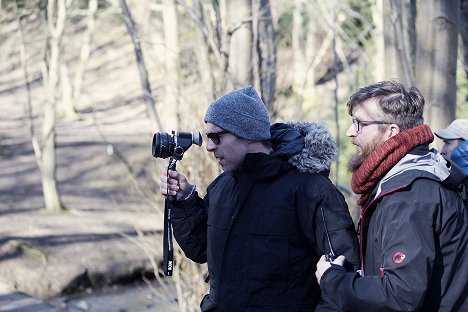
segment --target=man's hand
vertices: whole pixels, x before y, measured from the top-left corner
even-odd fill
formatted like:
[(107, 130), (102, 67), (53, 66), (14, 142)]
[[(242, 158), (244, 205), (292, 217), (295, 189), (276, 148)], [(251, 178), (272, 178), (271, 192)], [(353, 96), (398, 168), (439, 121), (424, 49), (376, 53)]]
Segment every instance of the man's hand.
[(167, 168), (163, 168), (162, 173), (160, 177), (160, 190), (163, 195), (177, 195), (177, 199), (182, 198), (186, 193), (190, 191), (193, 187), (187, 180), (185, 176), (178, 172), (177, 171), (167, 170)]
[(315, 273), (315, 275), (320, 286), (320, 282), (321, 278), (326, 270), (331, 267), (331, 263), (335, 264), (338, 265), (343, 266), (343, 265), (345, 261), (345, 256), (341, 255), (337, 257), (334, 261), (330, 263), (331, 262), (326, 261), (325, 257), (323, 254), (322, 256), (317, 264), (317, 270)]

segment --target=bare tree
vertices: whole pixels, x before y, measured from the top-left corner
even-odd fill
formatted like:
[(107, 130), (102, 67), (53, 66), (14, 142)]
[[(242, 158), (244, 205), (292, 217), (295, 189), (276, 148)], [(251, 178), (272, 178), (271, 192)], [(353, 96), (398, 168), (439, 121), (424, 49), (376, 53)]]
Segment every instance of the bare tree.
[(228, 26), (229, 48), (229, 68), (232, 75), (231, 84), (232, 82), (234, 88), (236, 88), (250, 84), (253, 84), (253, 65), (252, 61), (253, 53), (252, 13), (252, 0), (226, 0), (226, 21)]
[(164, 112), (163, 119), (176, 128), (179, 128), (180, 121), (179, 108), (179, 101), (180, 95), (179, 89), (180, 85), (179, 74), (180, 73), (179, 58), (180, 53), (179, 42), (178, 20), (175, 0), (163, 0), (162, 11), (163, 19), (164, 45), (164, 64), (165, 74), (164, 87), (165, 91), (164, 96)]
[(79, 61), (74, 78), (73, 82), (72, 99), (72, 106), (75, 111), (81, 95), (82, 91), (83, 82), (87, 65), (91, 54), (91, 45), (94, 37), (98, 5), (98, 0), (89, 0), (88, 5), (87, 16), (86, 20), (87, 22), (87, 26), (85, 31), (83, 35), (83, 42), (81, 48)]
[(256, 49), (256, 57), (253, 59), (256, 60), (257, 67), (254, 67), (256, 81), (255, 85), (259, 86), (261, 96), (267, 107), (269, 107), (275, 102), (276, 86), (276, 78), (277, 72), (276, 65), (277, 59), (275, 30), (274, 28), (272, 14), (269, 0), (255, 0), (253, 4), (254, 6), (253, 13), (253, 28), (254, 42)]
[(468, 0), (461, 0), (460, 7), (461, 7), (460, 18), (460, 35), (462, 47), (461, 51), (462, 55), (462, 59), (466, 77), (468, 78)]
[(383, 1), (382, 13), (383, 21), (384, 55), (384, 59), (380, 60), (384, 65), (385, 79), (399, 79), (399, 81), (405, 85), (410, 86), (414, 85), (414, 76), (410, 60), (408, 44), (405, 38), (405, 16), (407, 15), (405, 10), (403, 0), (391, 0), (387, 1)]
[[(37, 137), (35, 136), (32, 108), (31, 90), (30, 79), (28, 71), (27, 55), (26, 50), (26, 43), (23, 25), (22, 24), (22, 18), (19, 11), (18, 6), (17, 0), (13, 1), (13, 7), (17, 23), (21, 41), (20, 48), (21, 63), (25, 82), (26, 90), (26, 101), (25, 110), (27, 118), (29, 125), (29, 130), (34, 150), (38, 152), (39, 148)], [(1, 0), (0, 5), (1, 7)]]
[(206, 16), (204, 6), (200, 0), (193, 0), (193, 11), (195, 15), (199, 17), (199, 26), (195, 28), (196, 51), (198, 62), (197, 62), (200, 75), (202, 80), (202, 84), (205, 96), (205, 102), (212, 102), (216, 97), (216, 92), (214, 72), (210, 60), (210, 46), (206, 39), (205, 41), (204, 29), (207, 33), (206, 37), (211, 37), (213, 33), (212, 28), (208, 29), (209, 24), (206, 20)]
[(63, 49), (62, 45), (63, 33), (67, 16), (65, 0), (47, 1), (45, 24), (47, 34), (43, 62), (43, 70), (44, 84), (46, 91), (46, 101), (44, 105), (44, 114), (42, 126), (42, 133), (39, 148), (35, 151), (42, 178), (42, 183), (46, 209), (52, 212), (58, 212), (63, 210), (64, 208), (59, 191), (56, 176), (56, 159), (55, 140), (56, 134), (55, 129), (56, 107), (58, 96), (58, 91), (60, 80), (60, 68), (62, 60), (62, 53)]
[(301, 0), (294, 0), (293, 12), (292, 41), (292, 48), (294, 55), (294, 74), (293, 89), (298, 98), (297, 101), (298, 112), (302, 106), (308, 84), (307, 74), (308, 72), (308, 65), (306, 51), (307, 47), (306, 43), (309, 42), (304, 38), (308, 33), (303, 29), (304, 21), (304, 2)]
[(153, 97), (146, 67), (143, 56), (140, 40), (137, 34), (134, 22), (129, 9), (125, 0), (119, 0), (120, 6), (121, 6), (122, 14), (125, 24), (133, 42), (137, 64), (139, 71), (141, 84), (143, 91), (143, 97), (144, 101), (147, 106), (148, 114), (154, 128), (157, 129), (161, 129), (162, 127), (155, 109), (155, 101)]
[(460, 7), (460, 0), (428, 0), (419, 2), (417, 24), (418, 45), (416, 71), (416, 84), (426, 99), (425, 120), (433, 129), (439, 129), (445, 127), (455, 118), (456, 100), (456, 71), (458, 44), (458, 31)]

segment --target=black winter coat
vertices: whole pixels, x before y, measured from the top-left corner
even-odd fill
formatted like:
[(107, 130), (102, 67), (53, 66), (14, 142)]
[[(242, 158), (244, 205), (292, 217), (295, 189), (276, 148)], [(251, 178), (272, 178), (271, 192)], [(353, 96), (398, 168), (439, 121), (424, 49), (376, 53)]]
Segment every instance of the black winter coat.
[(440, 311), (468, 311), (468, 208), (463, 199), (466, 194), (466, 178), (460, 168), (447, 166), (442, 156), (421, 146), (401, 160), (382, 181), (373, 194), (373, 199), (362, 209), (361, 228), (361, 247), (364, 277), (342, 272), (341, 267), (333, 265), (321, 278), (321, 288), (326, 295), (333, 296), (335, 302), (345, 311), (419, 311), (423, 312)]
[[(296, 311), (313, 311), (320, 300), (320, 289), (315, 278), (316, 263), (321, 255), (330, 251), (320, 211), (322, 207), (333, 247), (338, 254), (344, 254), (356, 269), (359, 264), (356, 234), (344, 198), (324, 174), (328, 168), (313, 161), (307, 164), (313, 156), (306, 159), (297, 152), (298, 145), (303, 153), (311, 143), (304, 143), (304, 136), (282, 124), (272, 128), (273, 142), (276, 152), (271, 155), (261, 154), (247, 154), (241, 171), (233, 173), (223, 173), (209, 186), (204, 200), (197, 196), (182, 202), (175, 202), (172, 217), (175, 237), (187, 256), (198, 263), (208, 262), (210, 281), (210, 293), (202, 303), (202, 312), (212, 307), (217, 311), (269, 311), (273, 312)], [(306, 124), (295, 125), (312, 136), (318, 134), (318, 139), (312, 140), (316, 145), (320, 141), (326, 142), (322, 126)], [(320, 151), (311, 151), (321, 156), (330, 147), (322, 145)], [(316, 168), (317, 173), (310, 173), (310, 167)], [(295, 161), (290, 161), (293, 151), (296, 156)], [(306, 172), (300, 172), (297, 165), (301, 168)], [(291, 138), (291, 131), (297, 135)]]

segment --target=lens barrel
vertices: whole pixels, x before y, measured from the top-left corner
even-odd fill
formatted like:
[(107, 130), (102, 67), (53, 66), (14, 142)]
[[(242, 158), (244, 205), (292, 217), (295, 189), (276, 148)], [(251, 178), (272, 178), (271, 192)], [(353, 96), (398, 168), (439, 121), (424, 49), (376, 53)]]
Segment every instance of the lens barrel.
[(167, 158), (172, 156), (174, 147), (174, 141), (173, 136), (167, 133), (155, 133), (153, 137), (152, 146), (152, 153), (153, 157), (162, 158)]
[(177, 134), (174, 130), (171, 134), (167, 133), (154, 133), (152, 143), (152, 153), (153, 157), (162, 158), (166, 158), (176, 156), (182, 157), (182, 154), (189, 149), (189, 147), (193, 144), (200, 146), (202, 143), (202, 139), (201, 135), (199, 131), (193, 132), (177, 132)]

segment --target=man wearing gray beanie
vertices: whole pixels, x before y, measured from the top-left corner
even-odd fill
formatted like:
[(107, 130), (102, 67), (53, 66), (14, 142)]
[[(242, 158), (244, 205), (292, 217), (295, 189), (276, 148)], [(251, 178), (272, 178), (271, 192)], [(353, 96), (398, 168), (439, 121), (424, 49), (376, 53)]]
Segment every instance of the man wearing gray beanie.
[(176, 195), (176, 201), (171, 202), (171, 216), (175, 238), (187, 257), (196, 262), (208, 264), (210, 291), (202, 300), (201, 311), (221, 312), (238, 311), (334, 311), (327, 298), (321, 298), (321, 292), (314, 275), (315, 264), (322, 254), (345, 254), (350, 270), (356, 270), (360, 262), (354, 226), (343, 197), (327, 177), (331, 162), (336, 157), (336, 147), (326, 127), (319, 123), (279, 123), (271, 126), (265, 105), (253, 87), (248, 86), (228, 93), (214, 101), (208, 108), (204, 118), (208, 139), (206, 149), (213, 154), (224, 171), (208, 186), (205, 197), (200, 197), (192, 184), (180, 172), (164, 170), (160, 178), (160, 192), (165, 195)]
[(209, 106), (204, 119), (205, 123), (211, 123), (239, 137), (253, 141), (261, 141), (270, 140), (270, 122), (267, 109), (255, 90), (251, 85), (244, 88), (230, 92), (218, 99)]

